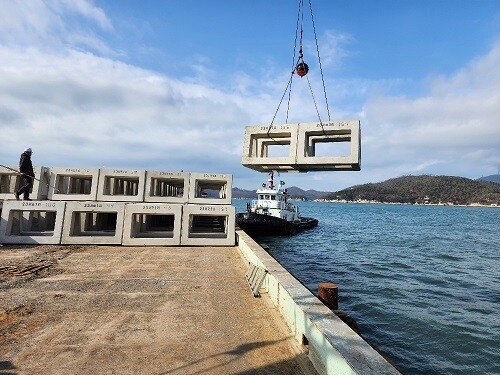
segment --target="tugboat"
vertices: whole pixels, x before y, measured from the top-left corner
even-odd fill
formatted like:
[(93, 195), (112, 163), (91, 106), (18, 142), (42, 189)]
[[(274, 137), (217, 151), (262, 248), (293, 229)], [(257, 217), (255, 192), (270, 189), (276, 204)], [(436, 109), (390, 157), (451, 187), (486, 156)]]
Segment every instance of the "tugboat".
[(286, 189), (282, 189), (284, 184), (281, 180), (278, 186), (274, 186), (274, 172), (270, 170), (267, 184), (263, 184), (261, 189), (256, 190), (257, 199), (247, 204), (247, 212), (236, 214), (236, 222), (242, 230), (250, 234), (263, 235), (293, 235), (300, 231), (314, 227), (318, 225), (318, 220), (313, 218), (301, 217), (298, 208), (288, 202), (288, 194)]

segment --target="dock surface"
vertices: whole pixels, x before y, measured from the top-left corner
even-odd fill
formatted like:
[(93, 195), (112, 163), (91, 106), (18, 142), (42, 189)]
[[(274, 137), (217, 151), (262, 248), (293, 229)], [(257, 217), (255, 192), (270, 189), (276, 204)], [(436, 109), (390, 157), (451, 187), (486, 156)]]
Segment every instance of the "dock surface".
[(25, 247), (0, 246), (0, 370), (15, 374), (264, 374), (315, 374), (314, 369), (266, 295), (254, 298), (244, 278), (246, 267), (237, 247), (134, 247), (112, 246), (54, 246)]

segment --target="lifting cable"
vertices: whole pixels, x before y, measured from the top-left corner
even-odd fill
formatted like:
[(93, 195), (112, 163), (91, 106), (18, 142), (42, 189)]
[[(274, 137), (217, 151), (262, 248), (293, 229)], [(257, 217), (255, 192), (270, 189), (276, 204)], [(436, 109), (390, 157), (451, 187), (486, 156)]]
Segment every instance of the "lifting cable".
[[(279, 103), (268, 129), (267, 134), (268, 136), (285, 97), (288, 91), (288, 99), (286, 113), (286, 123), (288, 123), (291, 99), (293, 75), (296, 74), (302, 78), (307, 75), (309, 69), (303, 58), (303, 37), (304, 15), (304, 0), (299, 0), (299, 5), (296, 28), (294, 49), (292, 63), (292, 69), (290, 77)], [(311, 20), (315, 41), (318, 60), (324, 95), (328, 118), (330, 122), (330, 113), (321, 61), (317, 36), (313, 14), (311, 0), (309, 0), (309, 5)], [(318, 118), (324, 134), (326, 137), (326, 133), (321, 119), (316, 101), (309, 78), (306, 77)], [(297, 42), (298, 40), (299, 52), (296, 60)], [(282, 145), (279, 141), (273, 139), (276, 143)]]

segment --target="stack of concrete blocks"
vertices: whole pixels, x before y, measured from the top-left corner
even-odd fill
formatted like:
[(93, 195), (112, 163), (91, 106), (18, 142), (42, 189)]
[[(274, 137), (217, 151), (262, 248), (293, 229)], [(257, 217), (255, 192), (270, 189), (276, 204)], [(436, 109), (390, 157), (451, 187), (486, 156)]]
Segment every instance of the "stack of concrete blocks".
[[(45, 195), (36, 195), (37, 201), (6, 201), (1, 212), (0, 243), (95, 244), (146, 246), (233, 246), (235, 239), (235, 211), (231, 203), (232, 175), (222, 174), (104, 169), (51, 168)], [(14, 198), (13, 192), (8, 198)]]
[(235, 208), (231, 205), (232, 191), (232, 175), (226, 174), (190, 173), (188, 204), (183, 207), (183, 218), (181, 238), (181, 245), (206, 245), (221, 246), (234, 245), (235, 241)]
[[(287, 172), (328, 171), (359, 171), (361, 167), (361, 153), (360, 120), (345, 120), (343, 121), (332, 121), (324, 123), (306, 123), (269, 126), (246, 126), (245, 131), (242, 161), (242, 165), (258, 171), (265, 172), (272, 170)], [(321, 156), (317, 153), (320, 144), (335, 144), (341, 142), (349, 142), (349, 150), (348, 155), (331, 155)], [(280, 155), (274, 156), (270, 155), (269, 148), (278, 146), (289, 148), (286, 156)]]
[(137, 246), (179, 246), (181, 242), (182, 208), (188, 202), (189, 184), (189, 172), (146, 171), (145, 176), (144, 203), (127, 204), (125, 210), (125, 219), (123, 237), (123, 244)]

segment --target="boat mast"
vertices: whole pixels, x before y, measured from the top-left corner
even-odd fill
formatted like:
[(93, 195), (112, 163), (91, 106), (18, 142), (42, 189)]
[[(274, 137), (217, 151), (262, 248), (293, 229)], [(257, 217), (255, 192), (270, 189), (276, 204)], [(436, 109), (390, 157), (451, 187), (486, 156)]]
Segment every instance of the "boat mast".
[(273, 188), (274, 190), (274, 171), (271, 170), (268, 175), (268, 188), (272, 190)]

